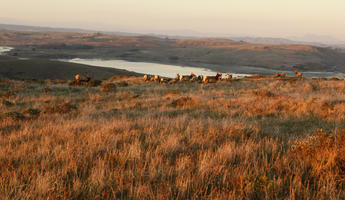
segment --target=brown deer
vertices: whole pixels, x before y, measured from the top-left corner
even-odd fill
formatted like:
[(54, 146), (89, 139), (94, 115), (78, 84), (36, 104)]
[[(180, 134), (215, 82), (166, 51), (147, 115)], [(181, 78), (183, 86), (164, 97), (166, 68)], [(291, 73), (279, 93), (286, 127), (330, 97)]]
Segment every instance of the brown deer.
[(78, 75), (75, 75), (75, 85), (79, 85), (80, 81), (80, 74), (76, 74)]
[(214, 82), (218, 82), (216, 81), (221, 80), (222, 74), (223, 73), (217, 73), (216, 76), (205, 76), (203, 80), (203, 84)]
[(282, 73), (276, 73), (275, 76), (278, 77), (282, 77), (282, 78), (286, 76), (286, 73), (284, 72), (280, 72)]
[(233, 77), (231, 73), (227, 73), (225, 76), (225, 80), (228, 81), (230, 81), (232, 78)]
[(168, 78), (160, 78), (160, 83), (168, 83), (172, 80), (174, 79)]
[(182, 81), (188, 81), (194, 78), (195, 77), (197, 76), (192, 72), (190, 75), (179, 75), (179, 80)]
[(83, 79), (80, 79), (79, 82), (80, 85), (87, 85), (87, 83), (92, 79), (88, 76), (87, 72), (84, 76), (86, 79), (87, 80)]
[(159, 75), (155, 75), (154, 78), (154, 82), (160, 82), (160, 76)]
[(145, 82), (146, 81), (150, 81), (151, 77), (150, 75), (145, 74), (143, 78)]
[(303, 72), (297, 72), (299, 71), (294, 70), (294, 72), (298, 78), (301, 78), (303, 74), (301, 73)]

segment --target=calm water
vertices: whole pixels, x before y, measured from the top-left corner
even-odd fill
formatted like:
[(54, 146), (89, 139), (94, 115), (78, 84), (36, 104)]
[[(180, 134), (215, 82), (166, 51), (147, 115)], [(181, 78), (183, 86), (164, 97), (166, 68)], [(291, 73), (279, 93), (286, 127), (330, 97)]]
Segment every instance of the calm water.
[(4, 53), (12, 50), (13, 48), (12, 47), (8, 47), (0, 46), (0, 55), (4, 55)]
[[(139, 73), (148, 74), (156, 74), (161, 76), (175, 78), (177, 73), (182, 74), (189, 74), (192, 72), (197, 75), (214, 75), (217, 73), (208, 69), (202, 68), (172, 65), (162, 64), (143, 62), (132, 62), (121, 60), (111, 60), (89, 59), (83, 59), (75, 58), (77, 59), (63, 60), (69, 62), (89, 65), (93, 66), (106, 67), (122, 69)], [(244, 76), (247, 74), (233, 74), (233, 77)]]

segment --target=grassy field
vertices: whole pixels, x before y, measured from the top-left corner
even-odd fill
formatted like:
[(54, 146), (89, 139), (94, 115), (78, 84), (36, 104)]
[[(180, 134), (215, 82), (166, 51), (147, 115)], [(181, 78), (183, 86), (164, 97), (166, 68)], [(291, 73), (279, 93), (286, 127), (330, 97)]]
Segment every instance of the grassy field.
[(202, 86), (198, 83), (161, 84), (150, 82), (143, 82), (141, 77), (119, 76), (105, 81), (97, 87), (72, 86), (65, 81), (15, 81), (1, 79), (0, 84), (0, 192), (0, 199), (184, 199), (345, 199), (345, 80), (303, 79), (289, 78), (283, 79), (267, 78), (235, 80)]

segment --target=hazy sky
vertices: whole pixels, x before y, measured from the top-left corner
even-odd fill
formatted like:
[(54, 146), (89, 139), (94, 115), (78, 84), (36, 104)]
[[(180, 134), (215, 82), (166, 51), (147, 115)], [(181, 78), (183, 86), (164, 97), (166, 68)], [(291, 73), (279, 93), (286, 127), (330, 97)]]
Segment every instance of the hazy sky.
[(0, 23), (18, 23), (30, 25), (56, 26), (117, 31), (171, 33), (194, 31), (203, 33), (224, 34), (243, 36), (298, 36), (306, 34), (329, 35), (345, 41), (345, 0), (229, 0), (1, 0)]

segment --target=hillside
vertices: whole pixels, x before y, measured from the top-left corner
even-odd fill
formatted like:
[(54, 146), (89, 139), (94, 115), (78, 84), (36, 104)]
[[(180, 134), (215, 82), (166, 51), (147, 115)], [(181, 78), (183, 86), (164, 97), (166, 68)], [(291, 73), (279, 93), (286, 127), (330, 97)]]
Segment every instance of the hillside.
[(234, 79), (228, 83), (224, 81), (203, 86), (196, 82), (186, 82), (171, 84), (161, 84), (143, 81), (141, 77), (117, 76), (102, 82), (102, 86), (94, 87), (70, 86), (67, 81), (28, 81), (0, 80), (0, 199), (345, 199), (345, 105), (344, 80), (282, 78), (255, 78)]
[(107, 68), (90, 66), (78, 64), (42, 59), (21, 60), (4, 56), (0, 56), (0, 78), (21, 79), (36, 79), (40, 80), (51, 79), (70, 80), (73, 79), (76, 74), (83, 74), (88, 73), (91, 78), (101, 80), (109, 78), (116, 75), (142, 75), (137, 73), (136, 73), (118, 69)]
[(295, 44), (277, 45), (279, 44), (254, 44), (226, 39), (207, 38), (195, 39), (174, 39), (145, 36), (119, 36), (96, 33), (78, 33), (44, 32), (6, 31), (0, 31), (0, 45), (5, 46), (15, 46), (17, 50), (11, 51), (12, 55), (29, 58), (87, 58), (122, 59), (134, 61), (144, 61), (195, 66), (203, 65), (216, 71), (226, 71), (231, 66), (248, 66), (279, 70), (290, 70), (297, 69), (303, 71), (326, 71), (345, 72), (345, 53), (339, 49), (318, 47), (309, 45)]

